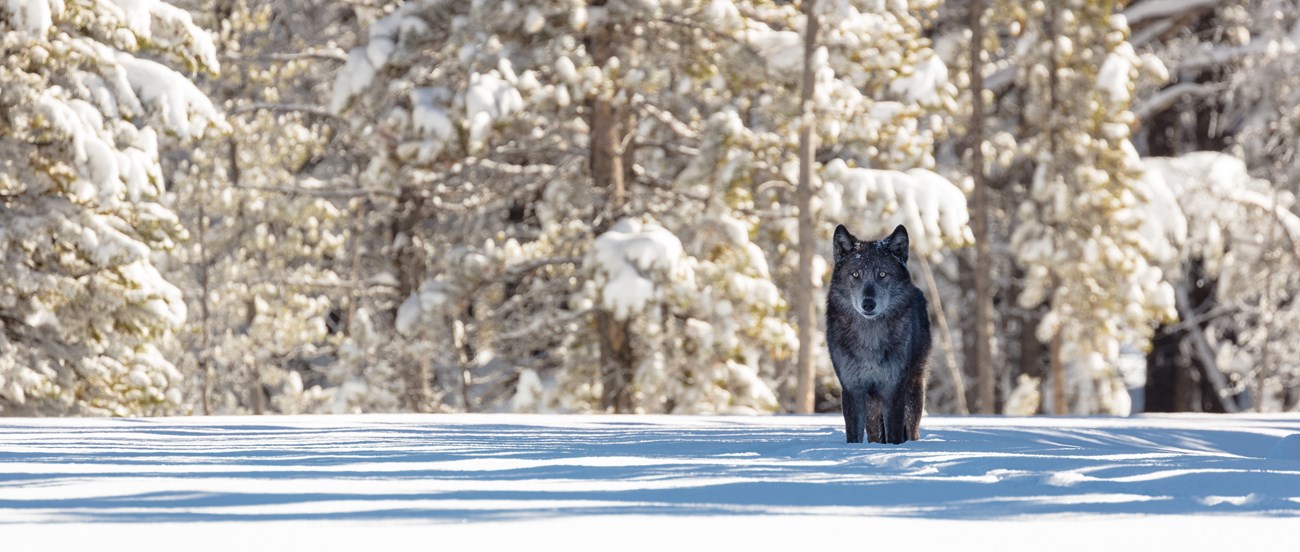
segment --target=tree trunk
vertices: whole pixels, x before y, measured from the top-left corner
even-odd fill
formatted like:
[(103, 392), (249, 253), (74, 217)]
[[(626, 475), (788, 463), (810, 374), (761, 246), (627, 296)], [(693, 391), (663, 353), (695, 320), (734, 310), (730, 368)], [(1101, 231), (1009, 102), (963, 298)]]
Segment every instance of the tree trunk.
[(634, 361), (627, 321), (619, 321), (611, 312), (601, 310), (596, 314), (596, 323), (599, 329), (600, 348), (602, 362), (601, 381), (602, 385), (601, 408), (618, 413), (633, 412), (633, 391)]
[[(1241, 411), (1232, 395), (1231, 387), (1226, 377), (1217, 367), (1216, 356), (1214, 351), (1205, 337), (1202, 325), (1198, 323), (1190, 326), (1187, 331), (1192, 343), (1194, 352), (1200, 362), (1205, 378), (1212, 386), (1215, 391), (1214, 395), (1226, 413), (1236, 413)], [(1194, 320), (1195, 316), (1189, 292), (1185, 283), (1181, 283), (1175, 286), (1176, 307), (1182, 320), (1187, 321)]]
[(1062, 338), (1059, 329), (1050, 342), (1051, 367), (1052, 415), (1063, 415), (1068, 414), (1064, 368), (1061, 356)]
[(804, 50), (801, 92), (799, 143), (799, 176), (797, 196), (798, 220), (798, 253), (799, 259), (794, 296), (798, 335), (797, 378), (795, 412), (800, 413), (813, 413), (814, 407), (815, 367), (813, 363), (813, 347), (816, 312), (813, 297), (812, 269), (815, 237), (815, 224), (812, 209), (812, 180), (815, 146), (813, 93), (815, 85), (812, 62), (819, 25), (815, 10), (815, 0), (805, 0), (804, 9), (807, 23), (804, 38)]
[[(967, 315), (958, 317), (958, 324), (961, 330), (960, 341), (962, 353), (960, 366), (963, 373), (963, 387), (962, 391), (966, 405), (975, 405), (978, 401), (978, 385), (968, 386), (964, 382), (978, 382), (979, 376), (977, 369), (975, 344), (976, 340), (975, 317)], [(975, 301), (976, 295), (973, 252), (965, 250), (956, 252), (955, 258), (957, 262), (957, 284), (960, 290), (960, 298), (962, 307), (968, 305)]]
[(472, 412), (472, 406), (470, 398), (470, 390), (472, 383), (472, 375), (470, 371), (471, 358), (467, 346), (466, 328), (460, 317), (466, 313), (465, 302), (457, 303), (454, 313), (448, 320), (459, 373), (459, 393), (463, 411), (467, 413)]
[(1043, 345), (1036, 336), (1036, 329), (1041, 320), (1041, 316), (1036, 316), (1037, 310), (1033, 309), (1026, 309), (1025, 313), (1019, 319), (1019, 333), (1020, 373), (1025, 374), (1043, 381), (1044, 372), (1043, 367), (1043, 359), (1044, 349)]
[(978, 381), (977, 413), (992, 414), (996, 412), (995, 397), (996, 382), (992, 362), (992, 292), (991, 277), (992, 267), (990, 247), (988, 182), (984, 174), (984, 160), (982, 149), (984, 122), (982, 63), (983, 28), (981, 22), (983, 7), (981, 0), (971, 0), (969, 5), (972, 40), (970, 48), (970, 70), (972, 101), (970, 136), (972, 151), (972, 172), (974, 188), (972, 198), (972, 230), (976, 241), (973, 278), (975, 297), (974, 359)]
[[(254, 415), (261, 415), (265, 413), (265, 394), (261, 369), (257, 358), (250, 352), (243, 357), (248, 361), (249, 377), (249, 403)], [(251, 327), (258, 313), (257, 302), (251, 297), (248, 301), (246, 327)]]
[[(1056, 4), (1049, 1), (1045, 24), (1050, 46), (1048, 76), (1049, 108), (1047, 126), (1049, 161), (1049, 174), (1054, 172), (1055, 158), (1058, 152), (1056, 120), (1058, 79), (1056, 18)], [(1052, 338), (1050, 345), (1050, 362), (1052, 382), (1052, 412), (1059, 416), (1068, 413), (1065, 383), (1065, 367), (1061, 356), (1062, 342), (1061, 328), (1058, 328)], [(1058, 278), (1053, 277), (1051, 289), (1056, 290), (1061, 284)]]
[[(597, 230), (608, 228), (624, 211), (626, 199), (624, 157), (621, 137), (624, 133), (618, 111), (610, 98), (597, 95), (590, 100), (590, 144), (589, 165), (594, 187), (605, 191), (607, 197)], [(608, 311), (598, 310), (595, 315), (595, 323), (600, 342), (600, 378), (602, 385), (601, 408), (619, 413), (631, 412), (632, 408), (632, 377), (634, 369), (634, 360), (627, 320), (619, 320)], [(615, 53), (615, 30), (606, 19), (591, 27), (588, 39), (588, 47), (594, 63), (602, 67)], [(605, 6), (605, 0), (592, 0), (591, 6)]]
[(210, 354), (210, 308), (209, 304), (210, 290), (210, 269), (206, 246), (206, 214), (205, 210), (206, 200), (204, 196), (206, 189), (200, 188), (196, 194), (197, 198), (198, 219), (197, 223), (199, 262), (200, 266), (199, 279), (201, 297), (200, 302), (200, 350), (198, 354), (198, 364), (203, 377), (202, 402), (204, 415), (213, 415), (212, 396), (214, 371), (211, 365)]
[[(405, 299), (417, 291), (428, 271), (426, 255), (422, 248), (424, 223), (429, 219), (424, 209), (424, 199), (414, 193), (411, 188), (402, 185), (398, 197), (398, 216), (393, 219), (391, 230), (394, 240), (401, 235), (406, 235), (405, 245), (393, 251), (392, 261), (398, 281), (397, 297)], [(433, 395), (431, 385), (431, 365), (427, 357), (420, 356), (402, 355), (402, 373), (405, 381), (403, 402), (410, 411), (425, 413), (432, 410)], [(394, 317), (401, 302), (397, 301), (392, 308)]]

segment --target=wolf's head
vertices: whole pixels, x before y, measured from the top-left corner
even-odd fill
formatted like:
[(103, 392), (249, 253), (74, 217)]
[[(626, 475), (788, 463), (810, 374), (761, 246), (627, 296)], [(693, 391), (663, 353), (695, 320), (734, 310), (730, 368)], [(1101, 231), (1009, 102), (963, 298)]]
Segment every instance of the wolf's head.
[(890, 312), (903, 305), (907, 292), (912, 286), (907, 266), (909, 239), (905, 227), (900, 225), (887, 237), (874, 241), (862, 241), (853, 236), (842, 224), (835, 229), (833, 241), (834, 267), (830, 289), (830, 300), (846, 303), (867, 319), (875, 319)]

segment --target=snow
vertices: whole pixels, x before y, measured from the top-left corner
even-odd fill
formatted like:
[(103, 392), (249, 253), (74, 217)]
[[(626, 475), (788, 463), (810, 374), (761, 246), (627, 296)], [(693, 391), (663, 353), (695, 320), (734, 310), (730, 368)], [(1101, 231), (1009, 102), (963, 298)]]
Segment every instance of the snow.
[(401, 335), (410, 336), (416, 333), (418, 324), (429, 324), (427, 317), (441, 308), (448, 300), (446, 285), (440, 280), (432, 278), (425, 280), (416, 292), (412, 293), (400, 306), (396, 315), (395, 328)]
[(345, 109), (354, 96), (359, 95), (370, 85), (376, 74), (376, 68), (368, 59), (366, 49), (362, 47), (352, 48), (343, 67), (338, 73), (334, 87), (331, 104), (331, 112), (340, 113)]
[(746, 33), (746, 40), (752, 45), (758, 56), (764, 60), (769, 71), (776, 75), (788, 78), (801, 74), (803, 67), (803, 37), (798, 33), (793, 31), (773, 30), (765, 25), (750, 21), (750, 27)]
[(1126, 106), (1131, 100), (1130, 89), (1132, 82), (1132, 73), (1134, 66), (1141, 62), (1130, 43), (1125, 42), (1116, 47), (1115, 51), (1108, 55), (1102, 65), (1097, 76), (1096, 87), (1107, 95), (1112, 105), (1119, 105)]
[(1270, 448), (1300, 436), (1300, 417), (1187, 415), (1128, 418), (925, 418), (921, 441), (900, 445), (846, 445), (839, 415), (747, 417), (487, 415), (390, 415), (109, 419), (0, 419), (0, 514), (7, 542), (41, 542), (44, 550), (135, 550), (146, 533), (152, 542), (185, 542), (187, 550), (224, 550), (253, 543), (264, 549), (355, 549), (382, 529), (386, 538), (436, 538), (440, 544), (568, 543), (584, 550), (608, 535), (637, 535), (619, 548), (655, 550), (667, 543), (754, 545), (764, 550), (838, 536), (849, 526), (874, 547), (903, 542), (922, 549), (948, 548), (954, 540), (996, 543), (999, 550), (1039, 550), (1045, 541), (1055, 550), (1142, 549), (1148, 542), (1158, 549), (1276, 549), (1278, 539), (1292, 534), (1300, 511), (1300, 461), (1268, 457)]
[(1270, 450), (1267, 457), (1271, 459), (1283, 460), (1300, 461), (1300, 433), (1286, 436), (1278, 441)]
[(940, 90), (948, 81), (948, 69), (941, 59), (935, 55), (931, 55), (918, 63), (911, 74), (901, 77), (890, 84), (891, 90), (910, 101), (923, 105), (941, 105)]
[(495, 70), (487, 73), (471, 73), (469, 84), (465, 94), (466, 117), (469, 122), (469, 132), (468, 143), (470, 151), (479, 152), (486, 146), (487, 133), (496, 120), (509, 116), (523, 109), (523, 100), (518, 90), (508, 82), (499, 76)]
[(412, 90), (410, 95), (413, 108), (411, 116), (413, 126), (416, 132), (425, 137), (427, 143), (422, 154), (426, 159), (433, 159), (444, 149), (445, 145), (455, 137), (455, 128), (448, 112), (443, 106), (449, 101), (452, 95), (451, 91), (444, 87), (422, 87)]
[(143, 42), (154, 42), (165, 45), (177, 43), (186, 43), (195, 57), (206, 67), (214, 71), (218, 70), (219, 64), (214, 43), (208, 33), (193, 23), (190, 13), (180, 8), (159, 0), (115, 0), (99, 4), (105, 10), (123, 21), (130, 30)]
[(826, 182), (822, 192), (825, 203), (825, 215), (828, 219), (842, 221), (854, 227), (854, 231), (865, 236), (884, 236), (900, 223), (906, 225), (913, 250), (922, 255), (933, 256), (947, 245), (963, 245), (973, 242), (973, 235), (968, 225), (969, 216), (963, 192), (946, 178), (926, 169), (912, 169), (905, 172), (849, 167), (844, 161), (837, 159), (827, 163), (822, 176)]
[[(1271, 192), (1272, 186), (1266, 181), (1252, 177), (1241, 159), (1225, 153), (1204, 151), (1190, 153), (1174, 158), (1152, 157), (1141, 160), (1144, 172), (1138, 188), (1145, 197), (1138, 206), (1143, 218), (1141, 229), (1155, 260), (1164, 263), (1182, 258), (1171, 255), (1180, 248), (1187, 248), (1182, 257), (1204, 259), (1212, 274), (1217, 274), (1225, 258), (1245, 254), (1233, 251), (1225, 237), (1240, 234), (1243, 241), (1250, 239), (1255, 227), (1242, 223), (1249, 219), (1244, 213), (1248, 211), (1264, 213), (1293, 241), (1300, 237), (1300, 219), (1288, 207), (1295, 198), (1287, 191)], [(1251, 271), (1254, 263), (1242, 258), (1244, 262), (1226, 263), (1240, 270)]]
[(176, 133), (180, 137), (188, 139), (200, 137), (209, 126), (229, 130), (228, 126), (209, 98), (188, 78), (159, 63), (118, 51), (116, 61), (125, 71), (131, 86), (138, 94), (139, 100), (160, 118), (161, 127)]
[(642, 223), (635, 219), (623, 219), (597, 238), (593, 246), (591, 258), (595, 264), (606, 276), (601, 294), (605, 308), (613, 311), (615, 317), (621, 320), (642, 309), (656, 295), (655, 279), (646, 273), (655, 270), (670, 274), (678, 270), (683, 251), (681, 241), (668, 230), (654, 223)]
[(46, 34), (53, 25), (53, 15), (62, 15), (63, 7), (63, 0), (6, 0), (4, 7), (5, 11), (13, 18), (14, 27), (35, 35), (42, 36)]
[(1146, 0), (1124, 9), (1123, 14), (1130, 26), (1146, 20), (1192, 13), (1196, 10), (1218, 3), (1220, 0)]

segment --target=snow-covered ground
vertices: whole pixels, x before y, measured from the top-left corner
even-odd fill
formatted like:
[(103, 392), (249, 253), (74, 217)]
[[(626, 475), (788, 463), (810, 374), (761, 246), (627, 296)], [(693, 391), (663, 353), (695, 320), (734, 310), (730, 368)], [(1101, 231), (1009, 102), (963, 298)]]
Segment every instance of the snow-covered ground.
[(922, 441), (901, 445), (845, 445), (839, 416), (714, 417), (467, 415), (369, 415), (365, 416), (124, 419), (0, 419), (0, 545), (5, 550), (303, 550), (471, 545), (486, 551), (507, 543), (532, 549), (664, 550), (664, 544), (772, 550), (847, 545), (864, 550), (905, 543), (921, 549), (1076, 550), (1290, 550), (1300, 532), (1300, 416), (1180, 416), (1124, 418), (925, 418)]

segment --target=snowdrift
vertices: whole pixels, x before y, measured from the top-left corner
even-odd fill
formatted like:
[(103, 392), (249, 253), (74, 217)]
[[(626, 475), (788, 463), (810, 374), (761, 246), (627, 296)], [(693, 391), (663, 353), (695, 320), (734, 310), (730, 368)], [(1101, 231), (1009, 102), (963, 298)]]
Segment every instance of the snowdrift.
[[(1208, 543), (1273, 545), (1300, 526), (1300, 455), (1295, 455), (1300, 416), (1180, 416), (1124, 418), (926, 418), (921, 441), (899, 445), (845, 445), (839, 416), (718, 417), (467, 415), (369, 415), (365, 416), (130, 419), (0, 419), (0, 527), (7, 543), (40, 542), (62, 549), (134, 548), (173, 532), (186, 549), (348, 548), (378, 534), (461, 541), (568, 542), (571, 548), (599, 548), (601, 530), (631, 541), (624, 549), (648, 549), (669, 542), (755, 543), (760, 548), (835, 538), (849, 528), (884, 535), (862, 543), (888, 543), (920, 538), (933, 547), (986, 535), (1003, 550), (1036, 547), (1031, 535), (1051, 535), (1054, 550), (1110, 542), (1128, 547), (1146, 539), (1165, 550), (1178, 541), (1205, 550)], [(930, 529), (956, 532), (922, 537)], [(1083, 540), (1063, 539), (1073, 529)]]

